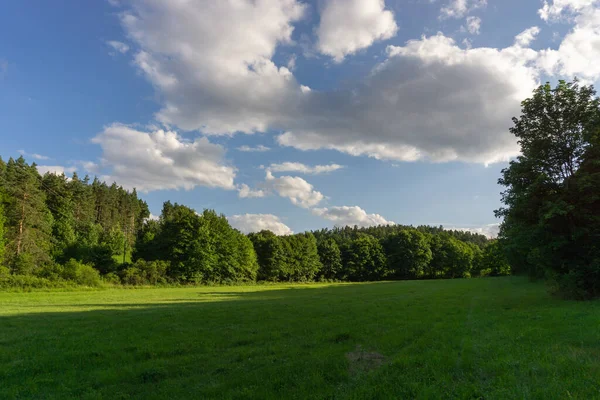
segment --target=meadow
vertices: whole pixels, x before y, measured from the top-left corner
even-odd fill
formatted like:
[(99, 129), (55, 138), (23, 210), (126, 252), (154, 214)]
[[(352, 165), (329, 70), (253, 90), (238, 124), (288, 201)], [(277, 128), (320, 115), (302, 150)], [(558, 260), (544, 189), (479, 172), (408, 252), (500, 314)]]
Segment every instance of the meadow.
[(0, 293), (0, 399), (133, 399), (213, 398), (218, 399), (401, 399), (531, 399), (600, 398), (600, 302), (566, 301), (549, 296), (544, 285), (518, 277), (392, 282), (352, 284), (271, 285), (259, 286), (126, 289), (52, 292)]

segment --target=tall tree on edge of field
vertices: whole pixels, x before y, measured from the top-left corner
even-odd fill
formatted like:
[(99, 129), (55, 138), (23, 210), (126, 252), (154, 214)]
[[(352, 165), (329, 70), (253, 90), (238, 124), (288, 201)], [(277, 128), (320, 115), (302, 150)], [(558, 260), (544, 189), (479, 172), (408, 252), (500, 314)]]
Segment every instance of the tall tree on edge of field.
[(600, 180), (598, 164), (600, 141), (600, 103), (592, 86), (580, 86), (576, 80), (570, 84), (561, 80), (554, 89), (547, 83), (534, 91), (533, 97), (522, 102), (522, 116), (513, 119), (514, 125), (510, 130), (518, 139), (522, 154), (503, 170), (499, 183), (507, 188), (502, 194), (503, 208), (496, 211), (496, 215), (504, 218), (500, 233), (500, 241), (513, 267), (537, 277), (547, 277), (565, 296), (577, 298), (594, 297), (600, 295), (600, 250), (598, 246), (600, 229), (597, 212), (599, 202)]

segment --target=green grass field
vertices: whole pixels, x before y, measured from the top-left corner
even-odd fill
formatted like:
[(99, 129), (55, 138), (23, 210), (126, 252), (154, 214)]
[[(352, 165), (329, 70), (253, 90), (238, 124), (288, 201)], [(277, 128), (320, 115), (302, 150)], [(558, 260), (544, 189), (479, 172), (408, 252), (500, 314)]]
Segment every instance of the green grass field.
[(518, 277), (483, 279), (328, 285), (297, 285), (120, 290), (65, 292), (0, 293), (0, 398), (77, 399), (271, 398), (276, 399), (398, 399), (402, 398), (513, 399), (600, 399), (600, 302), (569, 302), (547, 296), (544, 286)]

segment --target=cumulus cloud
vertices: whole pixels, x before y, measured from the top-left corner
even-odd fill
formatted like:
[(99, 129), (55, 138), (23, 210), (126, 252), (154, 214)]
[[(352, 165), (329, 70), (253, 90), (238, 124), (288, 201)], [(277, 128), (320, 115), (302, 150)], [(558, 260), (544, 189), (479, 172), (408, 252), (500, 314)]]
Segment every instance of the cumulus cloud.
[(130, 49), (128, 45), (122, 42), (116, 41), (112, 40), (114, 41), (108, 41), (105, 43), (113, 49), (113, 50), (123, 54), (127, 53)]
[(286, 176), (278, 177), (274, 177), (270, 171), (267, 171), (264, 186), (270, 190), (276, 192), (279, 196), (287, 198), (295, 205), (305, 208), (309, 208), (318, 204), (324, 199), (324, 195), (318, 191), (314, 190), (313, 186), (305, 180), (299, 177)]
[(307, 174), (319, 174), (326, 173), (338, 170), (344, 168), (344, 166), (336, 164), (322, 165), (308, 166), (304, 164), (297, 162), (286, 162), (277, 164), (271, 164), (267, 169), (273, 172), (297, 172)]
[[(400, 161), (430, 160), (435, 162), (458, 161), (485, 163), (504, 161), (518, 154), (518, 145), (508, 130), (512, 116), (520, 114), (520, 104), (539, 83), (541, 73), (569, 76), (576, 74), (586, 80), (599, 75), (597, 13), (582, 12), (575, 19), (576, 25), (563, 41), (559, 49), (537, 52), (527, 47), (534, 36), (534, 30), (524, 32), (515, 39), (515, 44), (505, 48), (465, 48), (442, 34), (409, 41), (402, 46), (389, 46), (386, 60), (374, 67), (368, 76), (333, 90), (310, 89), (300, 84), (288, 67), (275, 65), (272, 59), (277, 47), (291, 43), (292, 25), (302, 17), (305, 7), (297, 0), (273, 0), (225, 2), (199, 1), (181, 6), (176, 2), (160, 2), (156, 0), (132, 0), (133, 6), (122, 14), (122, 23), (129, 36), (141, 50), (135, 54), (134, 61), (156, 88), (165, 104), (156, 117), (161, 121), (188, 131), (197, 129), (209, 134), (233, 134), (237, 132), (280, 131), (277, 141), (281, 145), (303, 150), (332, 149), (356, 156), (370, 156), (378, 159)], [(466, 17), (470, 11), (485, 5), (485, 1), (455, 0), (445, 6), (447, 17)], [(323, 15), (340, 4), (332, 1), (323, 3)], [(346, 2), (349, 12), (370, 2)], [(379, 15), (386, 12), (381, 2), (375, 2)], [(265, 149), (241, 146), (240, 151)], [(228, 29), (222, 29), (222, 20), (229, 21)], [(569, 10), (584, 9), (577, 6), (569, 6)], [(349, 23), (340, 17), (339, 24)]]
[(499, 222), (494, 224), (490, 224), (478, 227), (464, 227), (456, 228), (458, 227), (448, 228), (448, 230), (456, 230), (474, 233), (481, 234), (489, 238), (496, 238), (498, 235), (500, 230), (500, 226)]
[(254, 190), (250, 188), (247, 184), (241, 184), (238, 188), (238, 196), (241, 198), (260, 198), (265, 197), (267, 193), (263, 190), (257, 189), (259, 190)]
[(58, 175), (62, 175), (63, 174), (67, 175), (71, 175), (76, 171), (76, 167), (53, 166), (45, 165), (37, 165), (37, 169), (39, 174), (43, 176), (47, 173)]
[(279, 144), (305, 150), (334, 149), (354, 155), (366, 155), (380, 159), (407, 161), (426, 159), (437, 161), (455, 160), (488, 163), (502, 161), (518, 154), (518, 147), (514, 139), (508, 132), (511, 118), (520, 112), (520, 102), (529, 96), (538, 83), (537, 70), (531, 66), (538, 54), (534, 51), (513, 46), (504, 49), (484, 48), (461, 49), (451, 38), (440, 34), (410, 41), (403, 47), (388, 46), (389, 59), (377, 67), (365, 81), (351, 88), (334, 92), (311, 92), (310, 100), (303, 112), (302, 123), (278, 137)]
[(108, 181), (116, 181), (125, 187), (138, 189), (145, 192), (166, 189), (191, 189), (198, 186), (216, 187), (226, 189), (234, 189), (235, 168), (225, 164), (223, 158), (225, 151), (223, 147), (209, 142), (207, 138), (201, 137), (192, 141), (184, 140), (176, 132), (159, 129), (148, 132), (141, 131), (129, 126), (118, 124), (112, 124), (91, 140), (102, 147), (102, 165), (110, 169), (109, 174), (101, 178)]
[(317, 47), (320, 52), (333, 57), (336, 62), (340, 62), (348, 55), (370, 46), (373, 42), (394, 37), (398, 29), (392, 12), (385, 9), (385, 0), (326, 0), (321, 11), (320, 22), (316, 32), (318, 39)]
[(540, 52), (539, 64), (547, 74), (572, 78), (577, 76), (587, 83), (593, 83), (600, 78), (600, 1), (587, 2), (583, 1), (554, 1), (550, 9), (556, 8), (559, 16), (562, 11), (580, 12), (573, 17), (574, 27), (564, 36), (557, 50), (549, 49)]
[(278, 44), (291, 43), (292, 23), (303, 17), (305, 5), (296, 0), (224, 1), (205, 0), (190, 2), (147, 0), (132, 0), (132, 7), (122, 13), (121, 21), (129, 37), (141, 47), (133, 61), (164, 97), (164, 107), (155, 115), (160, 122), (176, 125), (185, 130), (199, 129), (208, 134), (230, 134), (236, 132), (264, 131), (279, 117), (281, 108), (293, 106), (294, 94), (301, 97), (302, 93), (289, 68), (276, 66), (271, 59)]
[(540, 31), (540, 27), (534, 26), (525, 30), (519, 34), (515, 38), (515, 45), (522, 47), (528, 47), (536, 38)]
[(579, 13), (585, 9), (600, 3), (598, 0), (554, 0), (550, 3), (544, 1), (542, 8), (538, 10), (541, 19), (545, 20), (545, 21), (561, 19), (565, 14), (572, 13)]
[(277, 235), (288, 235), (294, 232), (276, 216), (271, 214), (244, 214), (242, 215), (235, 215), (228, 217), (230, 224), (237, 229), (244, 233), (258, 232), (262, 230), (269, 230)]
[(254, 147), (246, 145), (244, 145), (237, 148), (238, 151), (247, 152), (265, 152), (270, 150), (270, 148), (263, 145), (254, 146)]
[(367, 214), (365, 210), (357, 206), (339, 206), (341, 207), (319, 208), (312, 209), (313, 214), (334, 222), (336, 226), (352, 226), (356, 225), (360, 227), (366, 227), (380, 225), (387, 225), (394, 224), (394, 222), (386, 220), (384, 217), (378, 214)]
[(476, 9), (484, 7), (487, 5), (487, 0), (450, 0), (449, 3), (440, 10), (440, 19), (455, 18), (461, 18)]
[(479, 35), (482, 21), (479, 17), (470, 16), (466, 18), (466, 30), (470, 33), (475, 35)]

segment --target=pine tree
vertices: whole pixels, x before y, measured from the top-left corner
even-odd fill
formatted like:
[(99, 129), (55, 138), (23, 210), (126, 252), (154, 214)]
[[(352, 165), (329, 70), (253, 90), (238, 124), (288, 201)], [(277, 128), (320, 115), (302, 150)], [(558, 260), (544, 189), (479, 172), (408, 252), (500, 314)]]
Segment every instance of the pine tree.
[(5, 176), (6, 184), (6, 193), (8, 200), (6, 204), (7, 236), (8, 241), (7, 252), (9, 263), (18, 273), (30, 273), (50, 260), (52, 216), (45, 203), (45, 195), (41, 186), (41, 178), (38, 173), (35, 164), (27, 165), (24, 159), (21, 157), (15, 161), (11, 158), (7, 164)]

